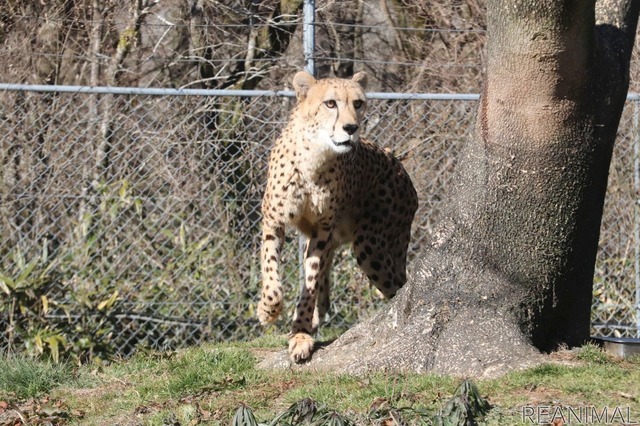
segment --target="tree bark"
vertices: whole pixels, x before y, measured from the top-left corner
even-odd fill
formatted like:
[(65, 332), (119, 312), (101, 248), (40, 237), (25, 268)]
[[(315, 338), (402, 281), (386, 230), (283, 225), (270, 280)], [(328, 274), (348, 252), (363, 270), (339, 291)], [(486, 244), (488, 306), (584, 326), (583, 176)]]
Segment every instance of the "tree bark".
[(325, 349), (318, 350), (310, 364), (312, 368), (334, 368), (355, 373), (373, 370), (424, 371), (480, 376), (491, 376), (537, 362), (543, 353), (562, 345), (577, 346), (589, 340), (592, 281), (608, 172), (616, 132), (628, 86), (628, 72), (640, 1), (608, 1), (598, 7), (598, 22), (596, 26), (595, 1), (518, 1), (488, 0), (486, 75), (473, 137), (468, 142), (459, 161), (446, 219), (440, 224), (430, 246), (413, 267), (409, 281), (392, 302), (369, 321), (357, 325)]

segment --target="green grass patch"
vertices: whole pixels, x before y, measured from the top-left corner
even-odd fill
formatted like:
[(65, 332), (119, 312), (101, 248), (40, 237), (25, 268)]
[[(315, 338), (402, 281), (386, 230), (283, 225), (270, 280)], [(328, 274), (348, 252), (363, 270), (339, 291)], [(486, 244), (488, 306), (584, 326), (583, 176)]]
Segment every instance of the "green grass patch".
[[(235, 342), (232, 347), (253, 349), (256, 348), (265, 349), (274, 348), (278, 348), (278, 349), (286, 347), (288, 344), (288, 339), (286, 334), (267, 333), (253, 340), (244, 342)], [(225, 343), (218, 343), (217, 346), (225, 346)]]
[(44, 394), (61, 385), (74, 382), (75, 378), (72, 367), (66, 364), (58, 364), (48, 361), (43, 361), (17, 356), (5, 356), (0, 359), (0, 396), (7, 399), (12, 398), (24, 399), (31, 398)]
[(261, 373), (255, 369), (256, 360), (253, 354), (246, 348), (222, 345), (218, 346), (206, 346), (168, 353), (161, 353), (143, 354), (135, 356), (130, 360), (117, 363), (103, 369), (103, 374), (113, 376), (135, 384), (136, 391), (142, 400), (153, 400), (179, 398), (192, 394), (240, 388), (248, 382), (254, 382), (260, 380)]

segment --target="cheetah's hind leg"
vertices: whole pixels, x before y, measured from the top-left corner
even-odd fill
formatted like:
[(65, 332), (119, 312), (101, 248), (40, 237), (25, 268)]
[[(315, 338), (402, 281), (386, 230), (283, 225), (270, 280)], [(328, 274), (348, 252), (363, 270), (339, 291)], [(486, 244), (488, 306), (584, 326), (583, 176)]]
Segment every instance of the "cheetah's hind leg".
[[(395, 247), (391, 247), (393, 238), (386, 236), (382, 233), (373, 238), (365, 233), (356, 232), (353, 247), (353, 252), (359, 266), (367, 276), (372, 284), (388, 299), (394, 297), (397, 292), (406, 282), (406, 248), (402, 251), (402, 247), (407, 247), (403, 240), (401, 248)], [(383, 237), (385, 241), (385, 249), (379, 245), (370, 243), (370, 241), (381, 242)]]

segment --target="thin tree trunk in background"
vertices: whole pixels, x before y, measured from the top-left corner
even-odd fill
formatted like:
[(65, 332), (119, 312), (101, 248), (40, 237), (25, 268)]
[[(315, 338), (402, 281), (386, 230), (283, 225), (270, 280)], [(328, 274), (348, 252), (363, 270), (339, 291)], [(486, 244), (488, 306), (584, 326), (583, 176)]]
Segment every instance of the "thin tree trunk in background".
[[(119, 86), (123, 75), (125, 62), (129, 55), (139, 42), (141, 25), (151, 10), (157, 3), (151, 0), (136, 0), (133, 4), (131, 11), (131, 20), (125, 29), (119, 34), (119, 38), (116, 50), (112, 57), (106, 72), (106, 78), (108, 86)], [(95, 155), (95, 161), (94, 170), (95, 180), (99, 182), (105, 172), (109, 169), (110, 161), (110, 153), (112, 148), (113, 128), (113, 120), (117, 116), (116, 97), (113, 95), (105, 95), (102, 99), (102, 119), (100, 125), (100, 134), (99, 141)]]
[[(103, 31), (103, 23), (104, 17), (102, 10), (101, 0), (92, 0), (92, 15), (91, 44), (91, 57), (92, 59), (90, 67), (90, 84), (93, 88), (99, 86), (100, 82), (100, 61), (101, 43)], [(96, 114), (93, 116), (97, 118), (97, 110), (94, 105), (91, 112)]]
[(362, 40), (357, 38), (362, 36), (362, 29), (356, 25), (362, 23), (363, 2), (357, 1), (343, 1), (331, 5), (325, 9), (321, 8), (317, 11), (319, 18), (316, 34), (317, 39), (316, 56), (321, 57), (328, 57), (328, 59), (316, 59), (316, 73), (319, 78), (334, 77), (343, 78), (350, 78), (355, 73), (354, 68), (358, 60), (362, 58)]
[[(248, 200), (247, 194), (253, 179), (254, 164), (250, 162), (246, 150), (251, 146), (243, 134), (245, 109), (248, 99), (244, 98), (221, 97), (212, 99), (203, 118), (206, 128), (212, 132), (208, 137), (211, 149), (206, 150), (212, 154), (209, 172), (213, 174), (221, 170), (227, 170), (225, 177), (221, 179), (225, 184), (225, 199), (238, 206), (230, 225), (233, 231), (240, 236), (241, 246), (253, 245), (253, 236), (259, 220), (259, 200)], [(214, 80), (216, 73), (215, 63), (206, 61), (211, 52), (201, 44), (206, 41), (205, 34), (196, 33), (197, 50), (204, 49), (200, 76), (205, 85), (220, 89), (228, 88), (250, 90), (255, 89), (259, 83), (276, 64), (276, 60), (284, 54), (289, 44), (299, 21), (298, 16), (302, 6), (302, 0), (284, 0), (273, 3), (265, 3), (255, 0), (246, 0), (244, 9), (249, 17), (249, 31), (246, 41), (246, 50), (241, 60), (237, 61), (234, 69), (224, 79)], [(195, 7), (193, 11), (195, 21), (199, 24), (203, 21), (202, 9)]]
[[(91, 57), (90, 72), (90, 86), (95, 87), (100, 86), (101, 65), (100, 67), (101, 43), (103, 34), (104, 20), (105, 16), (101, 0), (92, 0), (91, 14), (92, 25), (91, 30), (90, 53)], [(83, 171), (82, 175), (86, 181), (82, 183), (82, 192), (80, 198), (80, 205), (78, 209), (78, 223), (84, 223), (84, 219), (87, 212), (87, 205), (93, 182), (96, 178), (96, 171), (93, 165), (89, 160), (82, 163)], [(100, 129), (98, 125), (100, 122), (100, 109), (99, 105), (100, 95), (96, 94), (89, 95), (89, 107), (90, 121), (92, 124), (89, 140), (100, 141), (101, 137)], [(89, 152), (91, 152), (90, 145), (87, 146)]]

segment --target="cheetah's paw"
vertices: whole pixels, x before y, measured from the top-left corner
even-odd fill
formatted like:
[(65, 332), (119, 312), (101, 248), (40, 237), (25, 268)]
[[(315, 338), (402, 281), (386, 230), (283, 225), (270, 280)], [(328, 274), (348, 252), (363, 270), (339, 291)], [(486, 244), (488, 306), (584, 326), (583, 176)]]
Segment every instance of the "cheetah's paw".
[(279, 316), (281, 312), (282, 308), (282, 304), (275, 305), (269, 306), (261, 302), (260, 302), (257, 308), (257, 315), (259, 320), (262, 325), (266, 325), (274, 322)]
[(300, 363), (305, 361), (309, 359), (313, 350), (314, 342), (313, 338), (307, 333), (295, 333), (289, 340), (289, 347), (290, 359), (296, 363)]

